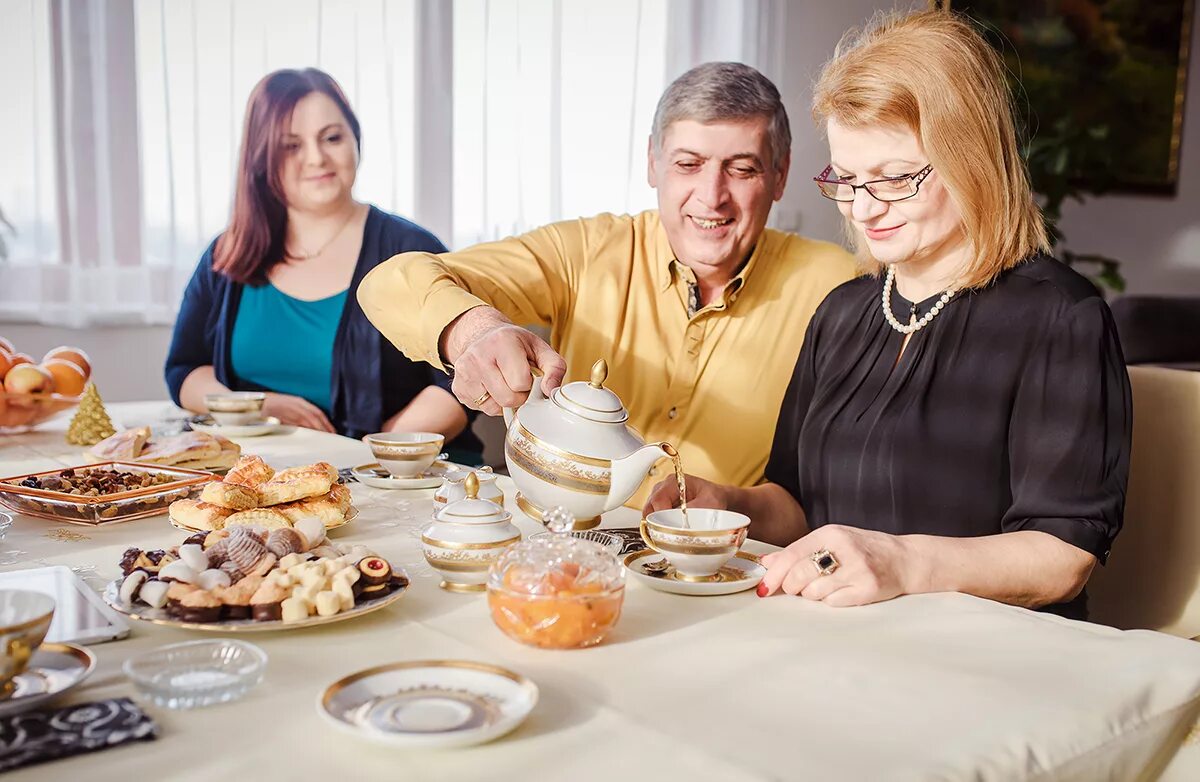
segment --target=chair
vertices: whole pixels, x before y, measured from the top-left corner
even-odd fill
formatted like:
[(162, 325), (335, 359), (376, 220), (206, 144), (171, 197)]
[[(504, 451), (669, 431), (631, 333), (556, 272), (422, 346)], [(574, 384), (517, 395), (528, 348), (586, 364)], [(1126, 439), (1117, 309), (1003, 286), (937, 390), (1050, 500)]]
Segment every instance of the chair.
[(1200, 636), (1200, 372), (1154, 367), (1129, 367), (1133, 399), (1133, 441), (1124, 526), (1115, 542), (1107, 565), (1096, 568), (1088, 585), (1091, 620), (1124, 629), (1152, 629), (1188, 638)]
[(1152, 296), (1126, 296), (1112, 302), (1111, 308), (1127, 363), (1131, 365), (1147, 364), (1168, 365), (1189, 369), (1200, 369), (1200, 298)]

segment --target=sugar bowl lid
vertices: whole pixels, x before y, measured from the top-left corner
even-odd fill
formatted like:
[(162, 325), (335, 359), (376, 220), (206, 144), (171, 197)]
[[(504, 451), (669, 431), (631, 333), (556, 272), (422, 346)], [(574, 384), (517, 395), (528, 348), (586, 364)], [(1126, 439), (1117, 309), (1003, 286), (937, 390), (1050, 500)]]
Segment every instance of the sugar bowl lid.
[(480, 524), (509, 521), (512, 515), (500, 505), (490, 500), (479, 498), (479, 478), (473, 470), (463, 480), (466, 497), (450, 503), (433, 515), (436, 521), (451, 523)]
[(480, 482), (494, 482), (497, 476), (489, 465), (476, 468), (455, 466), (446, 472), (444, 476), (445, 481), (453, 483), (464, 483), (469, 475), (474, 474)]
[(561, 507), (555, 507), (545, 514), (546, 525), (553, 534), (544, 537), (536, 536), (509, 546), (489, 569), (488, 584), (491, 588), (528, 595), (553, 595), (564, 589), (595, 590), (610, 591), (624, 586), (625, 570), (618, 558), (601, 544), (574, 537), (569, 533), (575, 519), (573, 514)]
[(577, 381), (566, 384), (553, 392), (553, 399), (560, 407), (588, 420), (607, 423), (622, 423), (628, 419), (628, 413), (618, 396), (603, 385), (607, 378), (609, 370), (605, 359), (599, 359), (592, 367), (590, 381)]

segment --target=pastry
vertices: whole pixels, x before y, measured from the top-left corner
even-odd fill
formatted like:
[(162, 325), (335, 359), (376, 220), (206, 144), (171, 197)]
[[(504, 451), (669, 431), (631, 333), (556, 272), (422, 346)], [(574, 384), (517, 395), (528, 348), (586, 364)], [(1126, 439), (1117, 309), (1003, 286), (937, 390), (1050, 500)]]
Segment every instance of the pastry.
[(135, 570), (140, 569), (151, 575), (158, 574), (162, 567), (175, 560), (174, 556), (162, 550), (145, 551), (135, 548), (130, 548), (125, 551), (120, 562), (123, 575), (128, 575)]
[(198, 574), (196, 580), (197, 585), (203, 589), (211, 591), (218, 587), (222, 588), (229, 587), (232, 583), (232, 579), (229, 574), (219, 569), (206, 569)]
[(214, 481), (204, 485), (200, 495), (200, 501), (235, 511), (240, 511), (252, 509), (258, 506), (258, 495), (255, 489), (238, 484), (219, 481)]
[(270, 480), (257, 487), (260, 495), (260, 503), (265, 506), (278, 505), (327, 494), (337, 479), (336, 469), (323, 461), (309, 466), (286, 469), (278, 473)]
[(274, 470), (259, 456), (242, 456), (232, 467), (225, 478), (225, 482), (239, 484), (255, 488), (268, 481), (275, 475)]
[[(333, 499), (334, 490), (320, 496), (277, 505), (274, 509), (284, 514), (294, 526), (301, 518), (312, 516), (320, 519), (326, 528), (337, 526), (344, 522), (346, 511), (339, 502)], [(339, 495), (343, 493), (348, 497), (349, 491), (339, 486), (343, 490)], [(346, 502), (346, 509), (350, 504)]]
[(292, 522), (295, 529), (303, 535), (307, 544), (306, 549), (311, 550), (321, 545), (326, 539), (326, 528), (324, 524), (321, 520), (314, 517), (304, 517)]
[(212, 530), (222, 529), (227, 518), (235, 511), (209, 503), (191, 499), (182, 499), (171, 503), (169, 510), (170, 517), (180, 524), (191, 529)]
[(217, 568), (228, 574), (233, 582), (239, 582), (246, 577), (245, 576), (244, 572), (240, 570), (236, 564), (230, 560), (226, 560), (219, 565)]
[(267, 549), (278, 558), (281, 559), (289, 554), (302, 553), (307, 549), (307, 542), (301, 533), (290, 527), (271, 530), (266, 541)]
[(264, 582), (253, 594), (250, 599), (252, 618), (258, 621), (279, 621), (282, 617), (281, 604), (288, 595), (288, 591), (283, 588), (269, 582)]
[(209, 531), (202, 531), (194, 533), (184, 540), (183, 545), (192, 545), (190, 544), (200, 545), (205, 548), (209, 547), (205, 543), (206, 539), (210, 533)]
[(186, 461), (208, 460), (221, 454), (221, 447), (218, 441), (210, 435), (198, 432), (186, 432), (175, 436), (149, 441), (138, 456), (136, 461), (167, 465), (173, 465)]
[(291, 523), (286, 516), (271, 508), (256, 508), (235, 513), (225, 519), (225, 527), (242, 526), (255, 526), (270, 530), (274, 529), (292, 527)]
[(379, 557), (366, 557), (359, 562), (357, 567), (361, 574), (366, 588), (382, 585), (389, 581), (392, 573), (392, 568), (387, 561)]
[(160, 578), (165, 581), (173, 581), (182, 582), (188, 584), (194, 584), (198, 575), (197, 571), (190, 567), (184, 562), (180, 560), (176, 560), (162, 567), (158, 574)]
[(211, 593), (202, 589), (197, 589), (181, 597), (177, 611), (179, 616), (183, 621), (198, 623), (211, 623), (219, 620), (223, 604)]
[(249, 574), (268, 553), (266, 546), (256, 535), (249, 532), (232, 536), (229, 540), (227, 552), (230, 560), (242, 573)]
[(275, 554), (268, 551), (251, 570), (246, 573), (247, 577), (263, 577), (276, 567), (278, 560)]
[(237, 583), (222, 590), (218, 595), (225, 607), (229, 619), (246, 619), (251, 618), (251, 598), (263, 584), (264, 578), (257, 576), (248, 576)]
[(152, 433), (149, 426), (143, 426), (118, 432), (92, 446), (87, 454), (100, 461), (135, 461)]
[(203, 470), (209, 471), (214, 470), (227, 470), (235, 464), (240, 455), (240, 451), (231, 451), (222, 449), (216, 456), (194, 460), (189, 460), (176, 463), (172, 466), (186, 469)]
[(175, 582), (169, 584), (168, 590), (166, 594), (166, 599), (168, 607), (177, 605), (182, 598), (188, 594), (199, 589), (194, 585), (181, 582)]

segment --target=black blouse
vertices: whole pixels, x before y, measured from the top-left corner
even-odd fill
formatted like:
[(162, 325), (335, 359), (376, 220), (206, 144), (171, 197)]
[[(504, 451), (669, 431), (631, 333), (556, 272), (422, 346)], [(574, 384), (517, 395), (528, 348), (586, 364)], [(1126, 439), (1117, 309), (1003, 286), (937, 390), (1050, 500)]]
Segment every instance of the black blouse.
[[(882, 279), (865, 277), (848, 282), (831, 292), (812, 319), (779, 418), (765, 478), (786, 488), (804, 509), (810, 529), (834, 523), (891, 533), (968, 537), (1023, 530), (1047, 532), (1104, 560), (1121, 525), (1128, 473), (1132, 412), (1127, 372), (1109, 308), (1087, 279), (1053, 259), (1039, 256), (1008, 271), (986, 289), (957, 295), (926, 327), (915, 333), (897, 362), (904, 336), (890, 327), (881, 312)], [(1087, 613), (1085, 594), (1071, 602), (1050, 609), (1080, 619)], [(898, 320), (907, 323), (913, 307), (893, 289), (892, 310)], [(940, 298), (935, 296), (915, 306), (919, 318)]]

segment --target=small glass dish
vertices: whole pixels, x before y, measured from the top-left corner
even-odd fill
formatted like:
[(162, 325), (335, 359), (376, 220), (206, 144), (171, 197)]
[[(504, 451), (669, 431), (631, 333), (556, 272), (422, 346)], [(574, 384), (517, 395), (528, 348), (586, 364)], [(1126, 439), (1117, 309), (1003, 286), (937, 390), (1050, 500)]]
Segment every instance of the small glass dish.
[(194, 641), (168, 645), (129, 659), (123, 664), (123, 670), (145, 696), (157, 705), (173, 709), (192, 709), (237, 700), (262, 681), (268, 657), (258, 646), (242, 641), (220, 639)]
[[(597, 543), (609, 550), (615, 556), (620, 556), (624, 543), (623, 539), (618, 535), (600, 530), (594, 529), (590, 530), (570, 530), (561, 534), (566, 534), (573, 538), (586, 541)], [(530, 536), (528, 540), (539, 540), (549, 538), (556, 533), (549, 531), (543, 531)]]
[(0, 541), (4, 540), (13, 523), (13, 519), (12, 515), (4, 511), (0, 511)]

